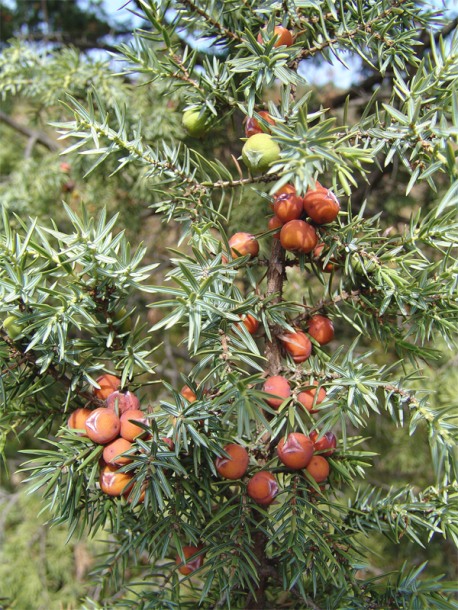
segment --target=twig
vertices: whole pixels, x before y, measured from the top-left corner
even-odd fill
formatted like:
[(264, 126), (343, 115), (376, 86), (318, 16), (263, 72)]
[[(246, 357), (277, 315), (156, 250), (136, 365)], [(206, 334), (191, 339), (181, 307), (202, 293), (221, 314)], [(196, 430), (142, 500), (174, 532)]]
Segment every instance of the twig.
[(203, 190), (202, 186), (195, 177), (190, 177), (174, 163), (167, 161), (161, 161), (157, 159), (151, 154), (147, 153), (130, 141), (125, 141), (103, 124), (98, 124), (95, 126), (85, 120), (81, 120), (81, 126), (86, 129), (90, 130), (94, 129), (101, 135), (117, 145), (118, 147), (127, 151), (133, 155), (154, 167), (159, 168), (163, 171), (169, 171), (173, 173), (193, 190)]
[(250, 11), (253, 17), (254, 18), (255, 18), (261, 23), (263, 23), (262, 19), (260, 19), (259, 15), (254, 11), (252, 7), (247, 0), (241, 0), (241, 2), (244, 6), (244, 7)]
[(307, 48), (300, 52), (300, 54), (291, 62), (290, 67), (293, 69), (297, 69), (299, 62), (307, 57), (312, 56), (328, 47), (341, 41), (354, 38), (359, 32), (370, 32), (374, 24), (391, 14), (395, 10), (409, 0), (397, 0), (387, 9), (372, 19), (365, 23), (361, 23), (352, 30), (347, 31), (336, 37), (327, 39), (322, 43), (313, 47)]
[[(347, 98), (352, 99), (359, 97), (363, 93), (371, 93), (374, 85), (381, 83), (386, 78), (390, 76), (388, 74), (374, 73), (369, 76), (359, 84), (353, 86), (345, 92), (332, 96), (325, 101), (325, 106), (328, 108), (335, 108), (344, 104)], [(440, 37), (446, 37), (458, 27), (458, 18), (455, 18), (440, 30), (434, 34), (434, 40), (438, 41)], [(431, 47), (431, 39), (427, 30), (424, 30), (420, 38), (424, 45), (423, 52), (427, 50)]]
[(215, 189), (234, 188), (239, 186), (243, 186), (247, 184), (264, 183), (269, 183), (279, 179), (277, 174), (265, 174), (260, 176), (245, 178), (239, 180), (219, 181), (214, 183), (210, 182), (201, 182), (202, 186)]
[(0, 110), (0, 120), (23, 135), (41, 144), (53, 152), (61, 151), (61, 147), (51, 138), (47, 134), (30, 128), (16, 121), (4, 112)]
[(188, 7), (192, 11), (199, 14), (219, 32), (221, 36), (227, 39), (234, 41), (242, 42), (242, 38), (230, 30), (229, 30), (223, 26), (209, 14), (198, 6), (191, 0), (182, 0), (182, 3)]
[(37, 141), (37, 135), (35, 134), (29, 138), (24, 154), (24, 159), (28, 159), (32, 156), (33, 149)]
[[(251, 591), (249, 594), (245, 606), (245, 610), (266, 610), (266, 593), (265, 589), (267, 581), (269, 577), (268, 566), (268, 560), (265, 553), (265, 549), (267, 541), (267, 535), (260, 529), (253, 535), (254, 546), (253, 551), (259, 562), (259, 584), (255, 592), (255, 596)], [(261, 520), (259, 513), (256, 513), (255, 518), (259, 518)]]
[[(39, 375), (42, 367), (36, 362), (36, 358), (32, 350), (26, 353), (21, 352), (20, 348), (17, 343), (12, 341), (4, 331), (0, 329), (0, 337), (8, 344), (11, 349), (13, 358), (20, 357), (19, 364), (23, 364), (28, 367), (35, 370)], [(45, 375), (49, 375), (62, 384), (65, 388), (69, 389), (71, 388), (72, 380), (67, 377), (64, 372), (60, 372), (55, 365), (50, 364), (46, 370), (41, 374)], [(93, 393), (75, 388), (75, 393), (88, 402), (93, 404), (97, 407), (106, 406), (104, 401), (99, 399)], [(16, 366), (12, 365), (9, 370), (13, 370)]]
[(343, 291), (335, 296), (331, 298), (326, 300), (322, 299), (312, 306), (304, 304), (303, 306), (306, 311), (297, 318), (294, 322), (302, 320), (307, 319), (318, 312), (328, 307), (333, 306), (340, 302), (351, 301), (358, 301), (362, 298), (360, 296), (362, 292), (361, 290), (356, 290), (349, 292)]
[[(206, 93), (204, 89), (200, 86), (198, 82), (193, 79), (192, 78), (182, 60), (176, 53), (170, 53), (173, 60), (178, 66), (181, 74), (177, 72), (173, 73), (173, 77), (185, 82), (197, 90), (201, 94), (205, 97)], [(163, 76), (167, 77), (167, 73)]]
[(27, 361), (27, 357), (24, 357), (19, 360), (6, 367), (0, 371), (0, 375), (2, 378), (6, 374), (13, 371), (14, 370), (23, 364)]
[(4, 536), (3, 537), (6, 522), (9, 512), (20, 499), (20, 495), (18, 491), (9, 495), (9, 497), (5, 504), (3, 502), (3, 498), (0, 498), (1, 511), (0, 512), (0, 542)]
[[(458, 26), (458, 17), (456, 17), (452, 20), (445, 26), (440, 30), (434, 34), (434, 40), (437, 41), (441, 37), (445, 38), (455, 30)], [(431, 48), (431, 39), (427, 30), (424, 30), (421, 38), (424, 45), (426, 49)]]

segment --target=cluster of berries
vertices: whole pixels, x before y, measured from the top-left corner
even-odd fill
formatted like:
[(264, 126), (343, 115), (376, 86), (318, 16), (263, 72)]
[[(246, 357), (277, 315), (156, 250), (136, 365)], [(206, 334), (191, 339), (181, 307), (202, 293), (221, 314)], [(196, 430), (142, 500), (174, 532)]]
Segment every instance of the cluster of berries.
[(269, 229), (281, 229), (273, 236), (280, 239), (281, 244), (285, 250), (301, 254), (307, 254), (312, 252), (316, 255), (314, 251), (318, 244), (318, 237), (315, 227), (303, 217), (308, 218), (316, 225), (323, 225), (334, 221), (338, 216), (340, 209), (339, 202), (332, 192), (317, 182), (315, 189), (309, 189), (303, 198), (298, 195), (294, 186), (288, 184), (283, 187), (275, 194), (272, 208), (274, 215), (269, 221)]
[[(280, 440), (277, 446), (277, 456), (284, 466), (293, 471), (306, 470), (306, 476), (310, 477), (317, 483), (322, 483), (328, 478), (330, 468), (325, 456), (329, 456), (333, 453), (336, 446), (336, 437), (331, 431), (319, 438), (318, 432), (314, 431), (308, 436), (301, 433), (290, 433), (287, 437)], [(223, 447), (225, 455), (217, 458), (215, 462), (215, 468), (221, 477), (230, 480), (241, 479), (247, 472), (250, 460), (248, 452), (242, 445), (231, 443)], [(277, 479), (273, 473), (264, 469), (257, 472), (251, 476), (247, 483), (246, 492), (249, 497), (262, 507), (266, 508), (273, 503), (279, 491), (279, 485)], [(182, 550), (186, 561), (184, 564), (181, 557), (178, 553), (175, 558), (179, 571), (184, 575), (189, 575), (203, 565), (205, 554), (202, 546), (184, 546)]]
[[(274, 214), (268, 221), (268, 228), (274, 232), (273, 237), (279, 239), (282, 246), (285, 250), (299, 254), (311, 254), (316, 260), (323, 256), (324, 243), (320, 242), (316, 227), (333, 222), (337, 217), (340, 211), (340, 204), (334, 193), (317, 181), (314, 188), (309, 188), (303, 197), (298, 194), (293, 184), (286, 184), (275, 193), (271, 207)], [(269, 134), (263, 131), (268, 128), (263, 125), (255, 117), (248, 117), (245, 121), (245, 133), (248, 138), (242, 150), (242, 156), (247, 166), (252, 170), (264, 171), (277, 159), (276, 154), (271, 155), (273, 145), (278, 147)], [(230, 238), (229, 243), (233, 257), (249, 255), (253, 257), (259, 254), (259, 243), (254, 235), (244, 232), (238, 232)], [(259, 115), (267, 124), (274, 125), (275, 121), (266, 111), (260, 111)], [(324, 271), (331, 271), (333, 267), (331, 262), (322, 267)]]
[[(329, 223), (335, 220), (340, 210), (339, 202), (332, 192), (317, 182), (316, 189), (308, 190), (303, 198), (298, 195), (294, 186), (290, 185), (283, 186), (275, 195), (272, 207), (275, 215), (269, 219), (268, 226), (270, 230), (281, 229), (272, 235), (279, 240), (285, 250), (300, 254), (306, 254), (313, 253), (313, 258), (319, 258), (323, 255), (324, 243), (318, 243), (318, 235), (313, 224), (303, 219), (305, 215), (316, 225), (321, 225)], [(230, 237), (229, 244), (233, 258), (249, 255), (254, 258), (259, 252), (259, 244), (255, 236), (246, 232), (239, 232)], [(322, 270), (331, 271), (332, 267), (327, 266)]]
[[(96, 379), (100, 388), (93, 391), (96, 397), (106, 402), (105, 406), (93, 410), (85, 408), (77, 409), (68, 419), (68, 426), (86, 435), (95, 443), (104, 445), (102, 465), (100, 472), (100, 489), (111, 496), (129, 495), (133, 473), (120, 472), (120, 468), (132, 461), (130, 456), (135, 452), (135, 439), (146, 434), (144, 428), (136, 424), (146, 424), (147, 420), (137, 397), (129, 391), (120, 392), (120, 378), (107, 374)], [(318, 258), (323, 250), (314, 226), (333, 222), (341, 209), (333, 193), (317, 183), (316, 188), (308, 191), (304, 197), (300, 197), (292, 185), (283, 186), (275, 195), (272, 207), (274, 215), (269, 221), (269, 229), (280, 229), (273, 237), (279, 238), (284, 250), (302, 254), (312, 253)], [(294, 471), (304, 470), (317, 483), (325, 482), (329, 474), (329, 464), (326, 457), (332, 454), (336, 446), (336, 437), (331, 431), (321, 436), (314, 430), (309, 436), (295, 431), (279, 441), (276, 449), (278, 458), (285, 467)], [(242, 151), (242, 158), (251, 172), (265, 171), (279, 158), (280, 148), (268, 132), (267, 125), (275, 125), (275, 121), (266, 111), (259, 111), (262, 122), (253, 117), (246, 118), (245, 126), (246, 142)], [(326, 316), (316, 315), (309, 320), (307, 334), (301, 330), (285, 333), (280, 338), (285, 350), (297, 364), (303, 362), (311, 355), (312, 347), (309, 335), (322, 346), (331, 341), (334, 335), (333, 324)], [(235, 443), (224, 445), (224, 454), (216, 459), (215, 468), (220, 477), (230, 480), (242, 479), (248, 470), (250, 458), (247, 448)], [(261, 507), (269, 507), (280, 490), (274, 473), (264, 469), (254, 473), (247, 482), (246, 494)], [(284, 377), (278, 375), (266, 378), (263, 389), (270, 397), (265, 401), (276, 410), (292, 393), (290, 382)], [(182, 575), (188, 575), (202, 566), (204, 559), (203, 546), (183, 546), (181, 554), (176, 554), (176, 563)], [(247, 256), (256, 257), (259, 252), (259, 243), (254, 235), (241, 232), (230, 237), (229, 244), (232, 257)], [(191, 136), (201, 137), (211, 122), (205, 111), (193, 108), (183, 114), (183, 125)], [(311, 413), (315, 412), (314, 407), (322, 402), (327, 395), (315, 380), (297, 394), (297, 401)], [(281, 26), (275, 26), (274, 31), (274, 47), (291, 46), (294, 41), (293, 33)], [(242, 317), (242, 322), (250, 334), (256, 333), (260, 322), (250, 314)], [(193, 403), (198, 396), (186, 385), (181, 391), (182, 397)], [(258, 34), (258, 41), (261, 45), (267, 40), (266, 29)], [(174, 449), (172, 439), (162, 438), (170, 450)]]
[[(132, 456), (136, 450), (134, 442), (138, 438), (146, 435), (146, 430), (141, 426), (147, 424), (146, 413), (140, 409), (140, 403), (138, 397), (130, 391), (120, 392), (121, 379), (111, 374), (104, 374), (96, 380), (99, 386), (94, 392), (95, 398), (105, 401), (105, 406), (93, 409), (85, 408), (78, 408), (70, 416), (67, 423), (68, 427), (91, 439), (95, 444), (104, 445), (100, 467), (99, 485), (102, 491), (111, 496), (118, 496), (125, 495), (128, 499), (132, 486), (133, 473), (121, 472), (120, 468), (132, 462)], [(167, 444), (171, 443), (171, 439), (163, 439)]]
[[(330, 222), (336, 218), (340, 208), (336, 198), (330, 191), (320, 186), (315, 190), (309, 191), (303, 199), (297, 196), (295, 188), (288, 184), (288, 190), (284, 187), (281, 194), (276, 196), (273, 206), (275, 211), (280, 213), (280, 217), (274, 216), (276, 222), (287, 221), (282, 226), (281, 232), (273, 237), (280, 237), (281, 244), (285, 249), (296, 252), (307, 253), (314, 251), (314, 256), (321, 256), (324, 243), (317, 244), (318, 238), (314, 227), (309, 223), (299, 219), (286, 220), (290, 217), (288, 210), (297, 209), (297, 214), (301, 214), (304, 207), (309, 210), (309, 215), (317, 225), (317, 218)], [(324, 315), (316, 314), (309, 319), (307, 328), (308, 334), (300, 329), (290, 332), (286, 332), (279, 336), (285, 350), (292, 358), (296, 365), (308, 359), (312, 351), (311, 337), (321, 346), (328, 344), (334, 338), (334, 328), (331, 320)], [(232, 258), (244, 256), (256, 257), (259, 252), (259, 242), (253, 234), (242, 232), (236, 232), (228, 241)], [(250, 334), (254, 334), (258, 330), (259, 322), (249, 313), (243, 320), (245, 326)], [(325, 270), (330, 272), (333, 263), (327, 263)], [(227, 258), (223, 255), (223, 262), (227, 262)]]
[[(329, 463), (324, 456), (331, 456), (336, 446), (336, 437), (331, 431), (320, 437), (315, 430), (310, 436), (296, 432), (291, 433), (285, 438), (280, 439), (277, 448), (277, 456), (284, 466), (291, 470), (301, 470), (306, 469), (309, 476), (317, 483), (323, 483), (327, 478), (330, 471)], [(249, 455), (246, 449), (240, 445), (232, 443), (224, 447), (225, 456), (217, 458), (215, 465), (217, 471), (222, 478), (233, 480), (242, 478), (248, 469), (249, 461)], [(274, 474), (266, 470), (260, 470), (251, 477), (247, 484), (247, 495), (260, 505), (266, 507), (272, 503), (280, 490)]]
[[(312, 480), (317, 484), (323, 484), (330, 474), (330, 465), (327, 458), (333, 454), (337, 445), (336, 435), (330, 431), (321, 435), (316, 429), (308, 435), (298, 432), (292, 432), (279, 440), (276, 449), (278, 460), (290, 471), (301, 471), (305, 477)], [(282, 375), (266, 377), (262, 390), (267, 394), (266, 403), (274, 409), (280, 408), (284, 401), (294, 394), (297, 402), (311, 414), (316, 413), (315, 407), (325, 400), (327, 391), (315, 380), (293, 392), (289, 381)], [(236, 443), (228, 443), (223, 448), (224, 454), (215, 460), (215, 469), (221, 478), (231, 480), (242, 479), (247, 473), (250, 463), (250, 455), (245, 447)], [(261, 507), (266, 508), (273, 503), (280, 490), (277, 478), (273, 472), (264, 468), (257, 471), (246, 480), (246, 494)], [(189, 575), (203, 565), (205, 554), (202, 546), (185, 546), (182, 550), (184, 555), (176, 554), (176, 563), (180, 572), (184, 575)], [(322, 345), (332, 340), (334, 331), (331, 321), (324, 316), (317, 315), (311, 318), (308, 329), (309, 334)], [(284, 345), (297, 361), (302, 362), (305, 354), (310, 355), (311, 343), (306, 333), (301, 333), (298, 337), (305, 337), (306, 345), (305, 352), (300, 351), (304, 348), (303, 340), (288, 336), (283, 336)], [(249, 315), (242, 320), (249, 332), (256, 332), (259, 323), (253, 316)], [(180, 392), (190, 403), (198, 399), (195, 392), (186, 385)], [(256, 466), (254, 456), (251, 465)]]

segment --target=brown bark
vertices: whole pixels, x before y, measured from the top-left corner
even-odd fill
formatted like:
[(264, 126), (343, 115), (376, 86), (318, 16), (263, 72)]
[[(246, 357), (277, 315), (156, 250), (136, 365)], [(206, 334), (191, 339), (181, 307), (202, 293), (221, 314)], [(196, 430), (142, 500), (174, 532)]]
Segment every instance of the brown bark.
[(36, 142), (41, 144), (47, 148), (52, 152), (56, 152), (61, 150), (61, 146), (45, 133), (29, 128), (29, 127), (18, 122), (4, 112), (0, 110), (0, 121), (3, 122), (23, 135), (29, 138), (33, 138)]
[[(272, 250), (268, 265), (267, 278), (267, 286), (266, 297), (277, 295), (272, 299), (271, 303), (280, 303), (282, 296), (283, 282), (285, 278), (285, 252), (280, 243), (279, 239), (273, 239)], [(276, 336), (279, 329), (271, 325), (270, 330), (272, 337), (272, 341), (266, 341), (265, 354), (267, 361), (267, 365), (266, 372), (270, 375), (274, 375), (278, 373), (282, 367), (281, 356), (281, 345), (279, 340)]]
[(258, 531), (254, 536), (254, 552), (261, 564), (258, 570), (259, 576), (259, 584), (254, 597), (253, 593), (249, 593), (245, 607), (246, 610), (266, 610), (266, 595), (265, 591), (268, 577), (265, 567), (267, 560), (265, 553), (265, 549), (267, 538), (262, 531)]
[[(259, 583), (254, 595), (250, 592), (245, 606), (246, 610), (266, 610), (266, 587), (269, 579), (274, 571), (266, 555), (267, 536), (259, 529), (254, 535), (254, 551), (259, 563), (258, 573), (259, 577)], [(270, 303), (279, 303), (282, 298), (283, 283), (285, 278), (285, 252), (278, 239), (273, 239), (271, 254), (268, 264), (266, 298), (273, 297)], [(281, 344), (277, 336), (280, 329), (271, 324), (270, 329), (272, 341), (266, 341), (265, 354), (267, 361), (266, 372), (270, 375), (278, 374), (282, 366)], [(267, 445), (270, 441), (270, 437), (267, 433), (264, 440)], [(257, 512), (257, 520), (261, 523), (263, 516)]]

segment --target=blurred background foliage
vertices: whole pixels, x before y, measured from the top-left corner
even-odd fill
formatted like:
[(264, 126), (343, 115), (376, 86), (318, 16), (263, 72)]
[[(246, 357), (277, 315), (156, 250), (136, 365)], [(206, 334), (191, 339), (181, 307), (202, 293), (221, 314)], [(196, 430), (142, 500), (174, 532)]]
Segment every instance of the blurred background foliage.
[[(150, 254), (144, 262), (161, 262), (155, 279), (163, 278), (169, 258), (167, 248), (178, 247), (182, 230), (171, 222), (165, 232), (149, 206), (160, 199), (151, 181), (144, 180), (143, 169), (131, 164), (112, 175), (118, 165), (113, 157), (86, 176), (92, 158), (76, 153), (60, 156), (64, 146), (50, 123), (69, 119), (69, 110), (63, 103), (67, 93), (85, 104), (87, 89), (93, 85), (109, 110), (114, 100), (123, 100), (128, 125), (141, 124), (144, 137), (152, 147), (158, 139), (188, 139), (181, 125), (182, 101), (179, 90), (172, 93), (160, 82), (149, 83), (147, 74), (135, 78), (121, 74), (123, 66), (106, 55), (115, 45), (126, 40), (134, 24), (126, 9), (116, 12), (122, 2), (66, 0), (23, 1), (0, 3), (1, 18), (0, 93), (2, 100), (0, 115), (0, 201), (21, 218), (51, 219), (65, 231), (68, 227), (62, 201), (77, 211), (83, 202), (92, 215), (105, 207), (110, 215), (119, 211), (118, 227), (126, 230), (134, 246), (144, 240)], [(18, 450), (40, 448), (40, 441), (29, 433), (18, 439), (13, 436), (1, 440), (7, 445), (0, 486), (0, 597), (16, 600), (10, 607), (19, 610), (50, 610), (79, 608), (85, 596), (97, 601), (117, 591), (102, 591), (91, 576), (97, 557), (109, 540), (68, 539), (65, 526), (47, 526), (48, 514), (41, 511), (40, 497), (28, 495), (16, 471), (23, 459)], [(396, 428), (386, 413), (371, 418), (362, 448), (377, 453), (367, 479), (385, 489), (414, 481), (423, 489), (433, 478), (428, 439), (417, 434), (414, 444), (406, 442), (406, 430)], [(403, 170), (399, 167), (397, 173), (379, 177), (352, 199), (354, 207), (368, 196), (367, 213), (382, 212), (384, 226), (402, 226), (417, 207), (427, 211), (435, 196), (430, 189), (418, 185), (406, 198)], [(457, 578), (455, 550), (437, 537), (421, 551), (407, 540), (396, 546), (378, 534), (362, 544), (370, 544), (375, 575), (398, 567), (415, 553), (415, 564), (429, 560), (431, 573), (444, 574), (449, 581)], [(458, 410), (458, 371), (456, 355), (439, 343), (440, 358), (422, 369), (423, 380), (417, 384), (433, 393), (436, 406)], [(191, 141), (191, 146), (209, 158), (218, 157), (237, 176), (236, 158), (240, 155), (243, 117), (235, 112), (229, 120), (213, 129), (209, 139)], [(187, 374), (192, 364), (181, 346), (177, 329), (162, 338), (158, 373), (178, 389), (182, 385), (181, 374)], [(245, 189), (241, 200), (233, 208), (229, 232), (244, 226), (248, 216), (252, 233), (265, 231), (268, 204), (256, 192)], [(297, 269), (288, 271), (285, 298), (291, 298), (316, 280)], [(157, 322), (160, 310), (146, 310), (146, 296), (140, 295), (130, 303), (143, 323), (150, 325)], [(332, 82), (324, 86), (312, 85), (312, 99), (319, 103), (340, 92)], [(380, 352), (377, 344), (366, 339), (366, 346), (374, 350), (376, 360), (382, 365), (395, 359), (394, 354)], [(336, 326), (336, 345), (349, 339), (344, 325)], [(151, 386), (149, 398), (154, 400), (162, 391), (159, 386)], [(349, 108), (356, 120), (363, 110), (356, 103)], [(275, 100), (278, 96), (274, 88), (265, 97)], [(406, 363), (406, 373), (412, 372), (412, 366)]]
[(8, 492), (2, 488), (0, 499), (2, 510), (0, 525), (0, 569), (1, 595), (14, 601), (13, 608), (79, 608), (79, 601), (91, 589), (87, 580), (87, 573), (93, 567), (95, 555), (104, 551), (104, 542), (101, 537), (96, 541), (87, 541), (67, 540), (68, 536), (67, 528), (63, 526), (47, 526), (50, 515), (42, 510), (42, 502), (40, 497), (28, 495), (19, 483), (15, 491)]

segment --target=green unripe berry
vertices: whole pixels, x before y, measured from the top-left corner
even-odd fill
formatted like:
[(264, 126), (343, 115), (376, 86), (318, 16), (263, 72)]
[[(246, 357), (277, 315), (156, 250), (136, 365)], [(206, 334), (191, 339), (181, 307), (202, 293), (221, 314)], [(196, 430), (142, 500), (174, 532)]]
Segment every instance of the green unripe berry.
[(128, 313), (126, 307), (122, 307), (114, 314), (114, 318), (116, 322), (120, 322), (122, 320), (121, 324), (119, 324), (119, 329), (122, 333), (126, 333), (132, 331), (132, 320), (130, 316), (126, 317)]
[(198, 109), (189, 109), (184, 112), (182, 118), (182, 123), (184, 127), (190, 136), (196, 137), (200, 137), (207, 131), (208, 125), (208, 115), (204, 112)]
[(9, 338), (14, 341), (22, 332), (23, 326), (17, 322), (17, 316), (11, 315), (5, 319), (3, 323), (3, 327)]
[(375, 272), (378, 266), (376, 262), (372, 259), (367, 258), (363, 258), (356, 252), (351, 255), (351, 265), (354, 271), (358, 274), (366, 275)]
[(280, 156), (280, 147), (273, 139), (271, 135), (263, 133), (259, 133), (252, 136), (247, 140), (242, 150), (242, 157), (245, 164), (252, 172), (263, 172), (267, 170), (271, 164), (278, 160)]

